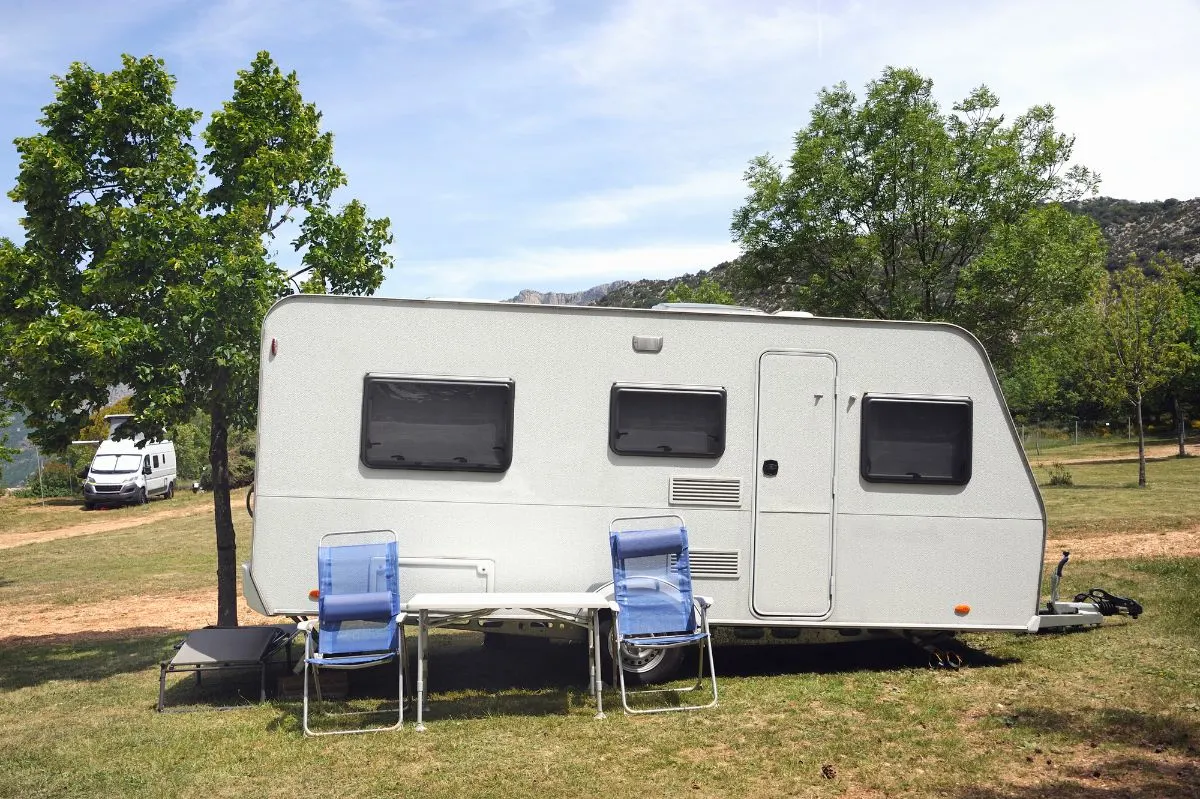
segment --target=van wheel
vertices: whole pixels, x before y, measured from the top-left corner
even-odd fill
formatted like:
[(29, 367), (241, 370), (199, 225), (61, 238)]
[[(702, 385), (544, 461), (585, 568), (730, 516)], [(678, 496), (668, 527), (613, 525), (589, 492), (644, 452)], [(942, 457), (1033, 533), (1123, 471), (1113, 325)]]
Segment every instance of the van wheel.
[(83, 507), (85, 511), (91, 511), (95, 510), (96, 506), (95, 504), (89, 502), (85, 502)]
[[(627, 686), (636, 686), (667, 682), (677, 676), (683, 663), (684, 653), (683, 648), (643, 648), (626, 645), (622, 647), (620, 658)], [(604, 648), (601, 658), (602, 678), (611, 685), (616, 685), (616, 678), (612, 666), (614, 643), (611, 619), (602, 619), (600, 630), (601, 644)]]
[(147, 504), (149, 500), (147, 492), (145, 488), (141, 488), (138, 498), (138, 504), (143, 505)]
[(172, 499), (174, 495), (174, 482), (169, 482), (165, 496), (166, 499)]

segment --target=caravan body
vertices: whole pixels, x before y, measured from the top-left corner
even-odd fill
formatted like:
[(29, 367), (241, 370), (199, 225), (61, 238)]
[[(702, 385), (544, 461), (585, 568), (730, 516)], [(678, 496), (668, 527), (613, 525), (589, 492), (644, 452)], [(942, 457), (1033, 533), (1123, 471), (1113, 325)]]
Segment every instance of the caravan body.
[(317, 541), (328, 531), (394, 529), (399, 540), (403, 596), (419, 591), (604, 591), (611, 579), (607, 532), (613, 518), (673, 513), (687, 521), (696, 593), (713, 597), (713, 625), (911, 630), (1027, 630), (1036, 617), (1046, 528), (1042, 502), (986, 355), (976, 339), (956, 326), (691, 310), (641, 310), (296, 295), (277, 304), (264, 320), (252, 556), (244, 585), (250, 605), (264, 614), (313, 614)]

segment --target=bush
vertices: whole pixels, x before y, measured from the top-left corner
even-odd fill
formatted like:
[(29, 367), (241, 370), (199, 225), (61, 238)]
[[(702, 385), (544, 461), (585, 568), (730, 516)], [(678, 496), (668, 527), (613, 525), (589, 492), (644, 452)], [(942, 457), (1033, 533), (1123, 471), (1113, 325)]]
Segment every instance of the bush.
[(1073, 476), (1069, 469), (1062, 463), (1054, 463), (1049, 469), (1049, 485), (1067, 487), (1073, 486)]
[(43, 466), (40, 484), (36, 469), (27, 479), (25, 487), (14, 492), (17, 496), (26, 498), (53, 497), (69, 497), (77, 495), (81, 489), (81, 483), (75, 476), (74, 472), (70, 466), (58, 461), (47, 461)]

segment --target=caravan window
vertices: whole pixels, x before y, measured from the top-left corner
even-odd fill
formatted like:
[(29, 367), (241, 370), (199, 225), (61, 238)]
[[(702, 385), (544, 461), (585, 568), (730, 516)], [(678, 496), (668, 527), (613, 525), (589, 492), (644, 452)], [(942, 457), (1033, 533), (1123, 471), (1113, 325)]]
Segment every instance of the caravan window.
[(972, 453), (972, 406), (969, 399), (910, 399), (866, 396), (863, 401), (860, 473), (867, 481), (964, 485), (970, 480)]
[(370, 468), (388, 468), (503, 472), (511, 464), (514, 385), (512, 381), (465, 381), (367, 376), (364, 387), (361, 450), (361, 461)]
[(642, 455), (666, 457), (696, 457), (717, 458), (723, 454), (725, 446), (726, 393), (723, 388), (665, 388), (613, 385), (610, 397), (610, 448), (615, 453), (623, 455)]

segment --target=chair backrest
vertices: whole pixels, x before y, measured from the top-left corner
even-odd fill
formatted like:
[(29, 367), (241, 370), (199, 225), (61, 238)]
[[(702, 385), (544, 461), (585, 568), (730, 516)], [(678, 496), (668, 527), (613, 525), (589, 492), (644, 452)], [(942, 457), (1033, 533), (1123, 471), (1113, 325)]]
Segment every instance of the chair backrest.
[(396, 650), (398, 631), (396, 619), (400, 609), (397, 545), (394, 540), (380, 543), (321, 545), (318, 550), (318, 578), (319, 588), (318, 611), (319, 624), (318, 651), (323, 655), (392, 651)]
[(622, 635), (635, 635), (692, 632), (696, 626), (691, 581), (687, 529), (680, 524), (673, 527), (638, 530), (610, 530), (610, 537), (615, 599), (620, 610), (619, 625)]

